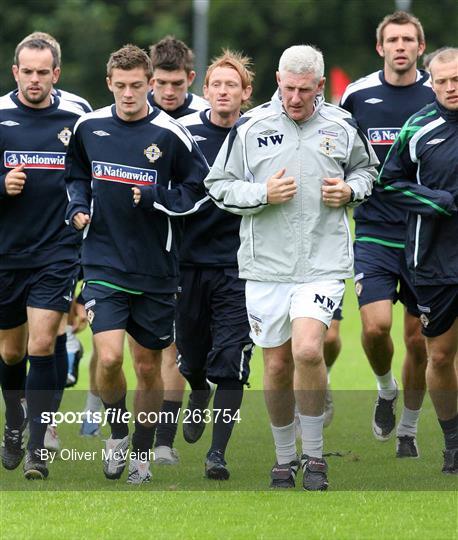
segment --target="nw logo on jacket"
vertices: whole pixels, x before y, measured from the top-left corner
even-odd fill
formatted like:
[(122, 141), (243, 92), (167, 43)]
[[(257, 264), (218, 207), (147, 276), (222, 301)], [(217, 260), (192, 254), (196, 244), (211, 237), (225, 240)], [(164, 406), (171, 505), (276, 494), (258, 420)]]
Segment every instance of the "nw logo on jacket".
[(258, 144), (258, 148), (262, 147), (263, 146), (267, 146), (271, 143), (274, 145), (279, 145), (282, 143), (284, 135), (282, 134), (275, 134), (277, 135), (272, 135), (264, 137), (259, 137), (257, 138)]

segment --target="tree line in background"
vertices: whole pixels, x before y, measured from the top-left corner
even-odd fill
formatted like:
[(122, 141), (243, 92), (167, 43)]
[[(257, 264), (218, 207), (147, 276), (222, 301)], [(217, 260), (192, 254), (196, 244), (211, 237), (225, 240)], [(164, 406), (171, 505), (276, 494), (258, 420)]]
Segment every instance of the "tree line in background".
[[(61, 43), (63, 54), (63, 68), (59, 87), (77, 93), (88, 99), (96, 108), (112, 102), (104, 81), (106, 61), (111, 52), (130, 42), (145, 48), (168, 34), (172, 34), (192, 47), (192, 0), (21, 0), (14, 2), (0, 0), (1, 17), (0, 30), (0, 63), (2, 74), (0, 81), (0, 93), (4, 94), (16, 86), (10, 72), (15, 45), (26, 35), (36, 30), (50, 32)], [(397, 9), (393, 0), (210, 0), (209, 17), (209, 58), (219, 54), (223, 46), (242, 51), (253, 59), (256, 74), (253, 102), (257, 104), (269, 99), (275, 87), (274, 74), (280, 54), (289, 45), (304, 43), (315, 44), (323, 51), (327, 70), (332, 66), (340, 66), (353, 80), (380, 67), (382, 62), (375, 53), (375, 28), (384, 15)], [(445, 45), (457, 46), (458, 0), (412, 0), (411, 10), (423, 23), (427, 40), (427, 53)], [(195, 92), (200, 94), (202, 89), (194, 88)]]

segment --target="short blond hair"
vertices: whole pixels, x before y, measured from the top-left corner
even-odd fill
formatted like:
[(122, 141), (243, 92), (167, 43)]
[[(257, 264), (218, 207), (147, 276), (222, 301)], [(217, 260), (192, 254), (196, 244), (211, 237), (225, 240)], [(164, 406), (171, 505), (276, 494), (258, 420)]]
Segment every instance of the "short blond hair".
[(458, 59), (458, 48), (451, 47), (447, 47), (439, 51), (434, 55), (429, 64), (429, 69), (432, 76), (432, 69), (436, 63), (445, 63), (452, 62)]
[[(245, 89), (249, 86), (251, 86), (254, 78), (254, 73), (251, 68), (252, 66), (252, 62), (250, 58), (237, 51), (232, 51), (229, 49), (223, 49), (223, 53), (219, 56), (212, 59), (212, 62), (208, 68), (205, 76), (204, 85), (208, 86), (211, 74), (216, 68), (227, 67), (234, 69), (239, 74), (243, 89)], [(243, 102), (245, 106), (249, 105), (250, 100), (249, 99)]]

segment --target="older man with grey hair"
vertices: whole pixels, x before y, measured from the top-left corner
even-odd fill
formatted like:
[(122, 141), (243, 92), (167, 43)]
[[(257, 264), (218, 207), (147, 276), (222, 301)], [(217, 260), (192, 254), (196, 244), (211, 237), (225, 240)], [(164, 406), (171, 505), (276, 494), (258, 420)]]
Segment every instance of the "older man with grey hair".
[(313, 46), (300, 45), (287, 48), (282, 55), (276, 76), (282, 100), (239, 121), (228, 136), (205, 182), (211, 197), (220, 208), (243, 216), (240, 231), (241, 245), (238, 255), (240, 277), (247, 280), (246, 300), (253, 341), (263, 349), (265, 397), (276, 450), (276, 462), (271, 472), (271, 488), (290, 488), (295, 486), (295, 478), (299, 465), (296, 448), (294, 418), (295, 401), (298, 406), (302, 432), (302, 451), (303, 485), (305, 490), (324, 490), (328, 487), (326, 462), (323, 458), (323, 412), (327, 378), (323, 355), (323, 340), (335, 309), (339, 306), (344, 290), (344, 279), (352, 277), (353, 260), (351, 239), (345, 206), (360, 204), (370, 195), (378, 162), (366, 139), (358, 131), (349, 114), (324, 102), (322, 95), (325, 83), (322, 53)]

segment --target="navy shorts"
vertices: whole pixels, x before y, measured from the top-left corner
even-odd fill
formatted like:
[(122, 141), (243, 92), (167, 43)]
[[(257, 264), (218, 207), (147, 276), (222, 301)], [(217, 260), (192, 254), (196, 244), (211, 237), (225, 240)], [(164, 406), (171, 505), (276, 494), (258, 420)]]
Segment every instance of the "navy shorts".
[(418, 308), (421, 314), (420, 319), (422, 326), (422, 333), (427, 337), (436, 337), (442, 335), (452, 327), (458, 317), (458, 285), (455, 284), (451, 285), (427, 286), (417, 286), (416, 288), (418, 299)]
[(39, 308), (64, 313), (68, 313), (74, 292), (79, 265), (73, 261), (58, 261), (42, 267), (35, 268), (8, 270), (0, 270), (0, 328), (5, 330), (15, 328), (24, 324), (27, 320), (27, 307)]
[(338, 308), (334, 311), (333, 315), (332, 320), (336, 320), (339, 321), (343, 320), (343, 297), (342, 300)]
[(360, 308), (364, 305), (383, 300), (391, 300), (394, 304), (399, 300), (406, 308), (409, 313), (416, 317), (420, 316), (417, 305), (418, 304), (415, 290), (411, 284), (406, 262), (404, 249), (385, 246), (374, 243), (356, 241), (354, 245), (355, 273), (355, 290)]
[(94, 334), (106, 331), (120, 329), (124, 330), (142, 346), (152, 350), (160, 350), (166, 348), (174, 339), (175, 293), (150, 293), (134, 294), (97, 284), (86, 283), (82, 292), (88, 321)]
[(229, 379), (247, 382), (249, 374), (249, 362), (252, 354), (253, 344), (249, 336), (250, 330), (246, 309), (245, 294), (245, 281), (239, 278), (237, 269), (225, 268), (211, 268), (185, 267), (180, 270), (180, 283), (181, 291), (178, 296), (176, 319), (176, 344), (180, 355), (179, 368), (184, 377), (196, 372), (205, 371), (208, 379), (217, 383), (219, 379)]

